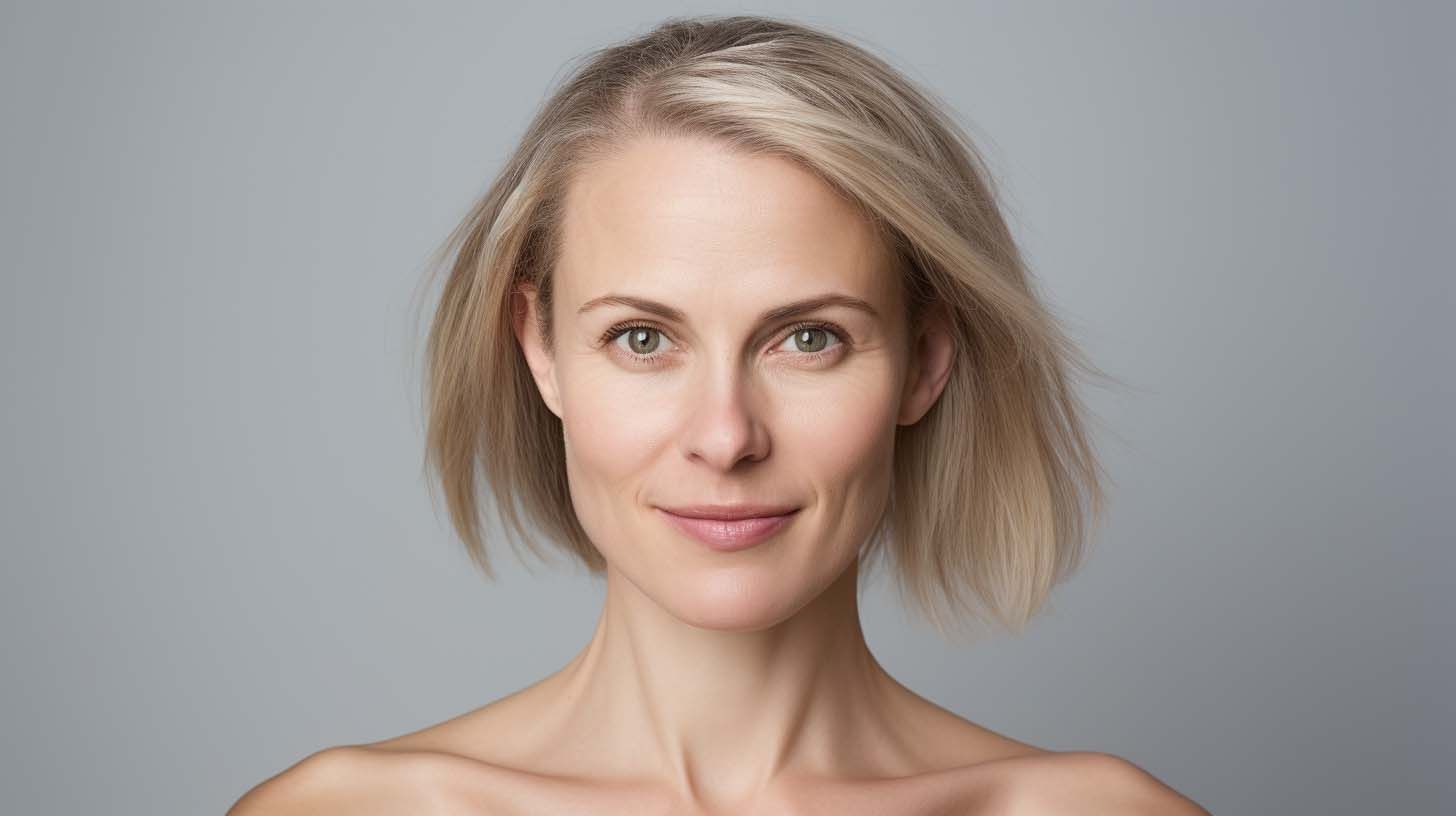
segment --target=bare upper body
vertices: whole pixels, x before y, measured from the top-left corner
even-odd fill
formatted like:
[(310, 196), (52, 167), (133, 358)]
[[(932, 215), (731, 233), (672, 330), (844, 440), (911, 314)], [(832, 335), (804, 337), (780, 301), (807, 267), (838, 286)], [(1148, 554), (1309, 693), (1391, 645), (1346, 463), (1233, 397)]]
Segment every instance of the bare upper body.
[(882, 751), (885, 746), (853, 745), (860, 757), (893, 757), (894, 769), (868, 769), (861, 775), (835, 777), (783, 772), (752, 800), (710, 806), (652, 779), (609, 779), (532, 753), (525, 725), (541, 715), (532, 706), (545, 703), (551, 679), (435, 726), (380, 742), (335, 747), (317, 752), (251, 789), (228, 812), (229, 816), (416, 814), (432, 816), (517, 816), (565, 813), (598, 816), (804, 816), (808, 814), (934, 816), (1037, 814), (1048, 816), (1141, 816), (1208, 816), (1207, 811), (1129, 761), (1108, 753), (1090, 751), (1054, 752), (1025, 744), (974, 724), (904, 689), (893, 716), (923, 736), (917, 742)]

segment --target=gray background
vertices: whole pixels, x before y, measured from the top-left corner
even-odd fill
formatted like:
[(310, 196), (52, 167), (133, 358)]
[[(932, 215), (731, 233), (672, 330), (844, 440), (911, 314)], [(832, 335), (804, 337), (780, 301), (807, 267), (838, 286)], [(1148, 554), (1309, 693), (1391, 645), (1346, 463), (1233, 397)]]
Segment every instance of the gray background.
[[(523, 568), (499, 549), (500, 583), (474, 574), (420, 476), (419, 327), (409, 311), (427, 253), (484, 188), (566, 60), (685, 11), (764, 11), (769, 7), (636, 2), (607, 4), (107, 3), (6, 3), (0, 19), (0, 258), (3, 262), (0, 632), (6, 657), (0, 699), (0, 803), (6, 813), (220, 813), (247, 788), (316, 749), (411, 731), (495, 699), (558, 668), (587, 640), (602, 590), (578, 571)], [(1107, 750), (1135, 761), (1219, 814), (1431, 813), (1452, 808), (1452, 634), (1453, 367), (1451, 234), (1453, 177), (1452, 6), (1422, 3), (781, 3), (773, 10), (862, 39), (951, 104), (984, 148), (1008, 194), (1008, 213), (1047, 292), (1095, 359), (1133, 389), (1089, 392), (1114, 485), (1112, 512), (1090, 561), (1027, 633), (953, 648), (898, 610), (883, 580), (864, 601), (870, 647), (906, 685), (980, 723), (1047, 748)]]

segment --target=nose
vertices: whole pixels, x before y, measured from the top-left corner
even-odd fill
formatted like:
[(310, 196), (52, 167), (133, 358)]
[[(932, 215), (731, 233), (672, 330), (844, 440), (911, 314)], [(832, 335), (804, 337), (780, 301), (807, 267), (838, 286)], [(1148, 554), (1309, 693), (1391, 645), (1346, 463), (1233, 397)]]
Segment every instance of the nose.
[(680, 442), (684, 455), (723, 472), (731, 471), (745, 461), (754, 462), (763, 460), (770, 453), (771, 441), (758, 394), (749, 379), (731, 366), (725, 366), (692, 387), (695, 392), (686, 409), (690, 413)]

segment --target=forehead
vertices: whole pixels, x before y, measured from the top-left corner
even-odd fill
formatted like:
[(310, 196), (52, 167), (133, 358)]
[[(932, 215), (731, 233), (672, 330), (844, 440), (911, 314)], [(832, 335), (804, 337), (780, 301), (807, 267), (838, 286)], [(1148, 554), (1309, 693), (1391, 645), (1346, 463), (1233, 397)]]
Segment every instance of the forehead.
[(679, 137), (638, 139), (582, 170), (566, 192), (557, 291), (580, 302), (609, 290), (637, 288), (688, 296), (725, 296), (748, 291), (769, 295), (833, 290), (852, 291), (864, 297), (883, 297), (894, 288), (883, 244), (868, 219), (849, 201), (812, 173), (783, 157), (737, 153), (707, 139)]

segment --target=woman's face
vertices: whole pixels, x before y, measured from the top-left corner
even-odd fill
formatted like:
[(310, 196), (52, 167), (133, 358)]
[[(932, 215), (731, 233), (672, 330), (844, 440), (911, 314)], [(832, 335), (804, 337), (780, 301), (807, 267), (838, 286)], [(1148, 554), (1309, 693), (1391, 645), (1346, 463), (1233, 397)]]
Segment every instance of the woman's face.
[[(658, 139), (637, 141), (581, 173), (570, 188), (563, 217), (563, 249), (554, 277), (554, 344), (548, 352), (534, 331), (534, 291), (523, 292), (530, 311), (516, 324), (519, 338), (547, 406), (563, 420), (570, 493), (580, 522), (613, 571), (678, 618), (701, 627), (740, 630), (765, 628), (794, 614), (842, 575), (888, 505), (895, 426), (920, 419), (945, 381), (925, 382), (904, 323), (901, 285), (872, 226), (819, 179), (783, 158), (732, 154), (710, 140)], [(717, 524), (682, 522), (665, 510), (733, 509), (738, 504), (791, 512), (781, 520)], [(756, 529), (761, 540), (744, 542), (741, 536)]]

